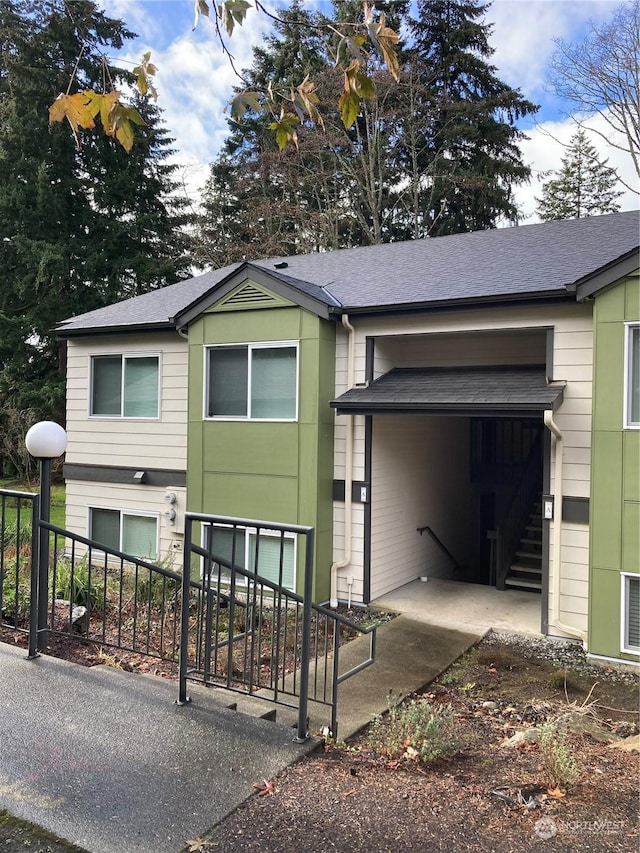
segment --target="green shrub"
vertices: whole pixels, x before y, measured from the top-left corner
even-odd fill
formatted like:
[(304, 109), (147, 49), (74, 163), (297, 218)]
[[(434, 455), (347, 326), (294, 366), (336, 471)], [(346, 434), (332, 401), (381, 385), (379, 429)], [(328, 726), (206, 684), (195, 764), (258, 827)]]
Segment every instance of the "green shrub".
[(545, 781), (550, 787), (575, 783), (579, 777), (579, 772), (577, 764), (566, 742), (566, 734), (551, 723), (546, 723), (538, 728), (539, 734), (539, 748), (545, 774)]
[(403, 702), (391, 702), (388, 714), (374, 718), (369, 730), (369, 744), (376, 751), (396, 759), (405, 756), (418, 759), (427, 765), (458, 750), (463, 743), (456, 730), (456, 716), (450, 704), (433, 705), (424, 698), (416, 698)]
[(89, 571), (88, 562), (86, 558), (73, 565), (69, 560), (61, 559), (56, 564), (54, 598), (64, 599), (78, 605), (95, 608), (102, 602), (103, 594), (103, 586), (99, 577), (89, 577)]

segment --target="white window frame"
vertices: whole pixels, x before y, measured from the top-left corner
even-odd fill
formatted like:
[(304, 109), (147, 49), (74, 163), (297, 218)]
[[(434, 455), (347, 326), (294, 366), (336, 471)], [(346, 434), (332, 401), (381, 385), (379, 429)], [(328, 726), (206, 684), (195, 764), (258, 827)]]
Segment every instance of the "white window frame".
[[(239, 525), (228, 525), (223, 523), (204, 526), (201, 533), (201, 547), (206, 549), (206, 531), (208, 527), (240, 531), (245, 532), (244, 559), (245, 570), (250, 574), (249, 563), (251, 534), (258, 536), (258, 529), (254, 527), (246, 527)], [(284, 587), (294, 593), (297, 588), (297, 560), (298, 538), (295, 533), (285, 531), (282, 537), (293, 542), (293, 568), (292, 587)], [(281, 536), (281, 531), (268, 528), (260, 528), (259, 536), (279, 540)], [(243, 586), (248, 585), (248, 578), (241, 574), (237, 578), (237, 584)], [(200, 559), (200, 577), (204, 578), (204, 557)], [(226, 567), (221, 566), (221, 572), (227, 571)], [(228, 587), (228, 582), (222, 581)]]
[[(203, 355), (204, 359), (203, 372), (204, 379), (203, 396), (203, 419), (207, 421), (271, 422), (284, 423), (294, 423), (298, 421), (299, 411), (299, 372), (300, 368), (299, 349), (299, 341), (287, 340), (283, 341), (251, 342), (242, 342), (205, 345)], [(252, 384), (252, 351), (264, 349), (278, 349), (281, 348), (295, 348), (295, 412), (293, 418), (255, 418), (250, 416), (250, 408)], [(210, 351), (228, 348), (240, 348), (247, 347), (247, 415), (243, 416), (221, 415), (208, 415), (209, 373), (210, 359), (209, 355)]]
[(634, 580), (640, 582), (640, 576), (636, 573), (623, 572), (621, 575), (621, 615), (620, 624), (621, 628), (620, 639), (620, 648), (622, 652), (635, 655), (640, 655), (640, 646), (635, 647), (629, 645), (628, 628), (629, 588), (629, 580)]
[(636, 422), (631, 420), (631, 415), (632, 397), (630, 384), (632, 379), (631, 368), (632, 349), (631, 342), (633, 329), (640, 329), (640, 322), (625, 322), (624, 367), (624, 385), (623, 404), (624, 408), (623, 415), (623, 421), (625, 429), (640, 429), (640, 421)]
[[(159, 421), (161, 413), (161, 399), (162, 353), (157, 351), (145, 352), (118, 352), (106, 352), (94, 353), (89, 356), (89, 376), (88, 417), (92, 419), (124, 420), (129, 421)], [(138, 358), (157, 358), (157, 397), (158, 401), (157, 414), (152, 416), (130, 416), (124, 415), (123, 410), (125, 399), (124, 389), (125, 373), (125, 362)], [(118, 357), (122, 358), (121, 381), (121, 409), (120, 414), (96, 414), (92, 413), (94, 378), (94, 360), (106, 357)]]
[[(119, 544), (117, 550), (122, 553), (126, 553), (123, 548), (123, 516), (152, 518), (155, 519), (156, 525), (155, 547), (156, 555), (152, 557), (148, 555), (131, 555), (150, 562), (157, 561), (160, 557), (160, 514), (156, 512), (140, 510), (122, 509), (118, 507), (99, 505), (91, 505), (87, 507), (87, 524), (88, 538), (93, 541), (92, 530), (92, 511), (99, 510), (114, 512), (119, 514)], [(93, 550), (100, 550), (99, 547)]]

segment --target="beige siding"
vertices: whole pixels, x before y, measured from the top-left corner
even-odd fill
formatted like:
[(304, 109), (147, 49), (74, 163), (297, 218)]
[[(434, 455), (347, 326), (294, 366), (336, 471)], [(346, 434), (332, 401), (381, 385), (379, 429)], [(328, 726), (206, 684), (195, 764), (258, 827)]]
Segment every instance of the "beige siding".
[(468, 530), (470, 513), (469, 493), (460, 488), (468, 475), (468, 459), (459, 447), (468, 448), (468, 429), (465, 419), (394, 416), (374, 417), (372, 467), (371, 595), (375, 598), (420, 576), (451, 577), (452, 563), (435, 544), (428, 534), (420, 535), (417, 529), (429, 525), (461, 564), (466, 560), (466, 545), (460, 534), (460, 527)]
[[(66, 463), (121, 467), (172, 469), (183, 472), (186, 468), (187, 420), (187, 342), (175, 334), (141, 336), (134, 341), (128, 336), (68, 341), (67, 398), (67, 422), (68, 446), (65, 458)], [(104, 418), (89, 417), (90, 358), (95, 355), (141, 353), (159, 354), (161, 378), (160, 417), (156, 420)], [(131, 484), (94, 483), (68, 479), (66, 493), (67, 528), (71, 531), (84, 536), (88, 535), (88, 507), (93, 506), (154, 514), (159, 520), (159, 554), (181, 555), (182, 541), (180, 525), (170, 525), (162, 515), (168, 508), (164, 500), (165, 488)], [(178, 509), (184, 512), (185, 490), (172, 488), (179, 496)]]
[[(563, 435), (563, 495), (589, 498), (592, 394), (592, 309), (589, 304), (579, 305), (574, 303), (554, 306), (500, 308), (389, 318), (350, 318), (356, 329), (356, 385), (365, 381), (365, 343), (368, 336), (375, 337), (375, 377), (396, 366), (510, 363), (544, 363), (546, 355), (546, 329), (553, 329), (553, 379), (567, 381), (564, 401), (553, 417)], [(588, 525), (564, 525), (563, 536), (570, 534), (571, 544), (563, 542), (560, 617), (565, 624), (581, 629), (586, 626), (588, 563)], [(386, 546), (382, 535), (372, 543), (372, 590), (389, 589), (421, 573), (419, 548), (404, 553), (401, 560), (390, 558), (398, 544)], [(372, 489), (373, 513), (377, 507), (380, 515), (385, 501), (394, 502), (386, 490), (384, 468), (375, 439), (378, 418), (374, 418), (374, 484)], [(337, 335), (336, 396), (347, 390), (347, 336), (340, 328)], [(336, 457), (335, 478), (344, 478), (344, 442), (346, 417), (336, 418)], [(343, 504), (337, 503), (334, 514), (336, 523), (335, 550), (336, 560), (344, 555)], [(362, 586), (362, 566), (354, 561), (347, 571), (354, 576), (353, 593)], [(357, 452), (354, 477), (360, 480), (364, 471), (364, 461)], [(404, 492), (397, 497), (403, 505), (411, 503), (409, 494)], [(550, 489), (554, 489), (553, 452)], [(550, 590), (552, 590), (554, 567), (551, 560)], [(362, 506), (356, 505), (353, 516), (362, 512)], [(414, 521), (402, 520), (407, 530)], [(549, 620), (553, 616), (550, 601)]]
[[(67, 398), (67, 429), (69, 442), (65, 462), (99, 465), (186, 470), (187, 418), (187, 342), (175, 334), (139, 336), (133, 343), (130, 336), (85, 340), (69, 340), (68, 345)], [(90, 356), (122, 353), (159, 353), (161, 376), (160, 417), (156, 420), (89, 417)]]

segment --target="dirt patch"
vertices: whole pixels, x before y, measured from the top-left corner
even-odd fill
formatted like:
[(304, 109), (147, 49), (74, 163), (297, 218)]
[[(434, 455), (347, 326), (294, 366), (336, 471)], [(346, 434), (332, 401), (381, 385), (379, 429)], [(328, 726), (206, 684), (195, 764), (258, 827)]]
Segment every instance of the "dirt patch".
[[(532, 732), (570, 712), (595, 723), (612, 739), (624, 739), (638, 732), (639, 683), (636, 675), (591, 666), (577, 647), (492, 634), (421, 692), (405, 699), (451, 707), (461, 745), (450, 757), (426, 766), (415, 760), (409, 748), (397, 758), (372, 749), (366, 731), (347, 744), (327, 744), (324, 750), (290, 767), (273, 780), (256, 780), (256, 793), (204, 838), (191, 840), (190, 850), (326, 853), (329, 849), (351, 853), (427, 851), (462, 851), (508, 853), (515, 851), (632, 853), (639, 844), (638, 802), (639, 754), (614, 748), (586, 733), (566, 732), (566, 746), (578, 772), (573, 783), (559, 784), (549, 776), (538, 741), (523, 739), (517, 747), (502, 746), (516, 732)], [(87, 665), (105, 663), (173, 677), (166, 664), (118, 652), (115, 661), (105, 660), (108, 650), (59, 638), (53, 639), (51, 652)], [(30, 826), (0, 824), (0, 848), (12, 851), (28, 848), (48, 853), (68, 850)]]
[(500, 746), (513, 733), (534, 729), (571, 711), (595, 721), (613, 737), (625, 737), (638, 732), (638, 680), (632, 676), (586, 666), (578, 654), (575, 668), (528, 654), (523, 648), (490, 638), (468, 653), (420, 696), (432, 704), (450, 704), (463, 746), (449, 758), (426, 767), (412, 759), (410, 750), (398, 759), (372, 751), (366, 732), (347, 745), (328, 745), (323, 752), (289, 768), (273, 781), (273, 793), (257, 794), (211, 832), (205, 851), (266, 850), (320, 852), (328, 851), (465, 851), (508, 853), (515, 851), (636, 851), (638, 847), (638, 784), (640, 764), (638, 753), (616, 749), (585, 734), (566, 734), (566, 746), (577, 767), (577, 781), (559, 786), (549, 778), (538, 742), (524, 740), (518, 748)]

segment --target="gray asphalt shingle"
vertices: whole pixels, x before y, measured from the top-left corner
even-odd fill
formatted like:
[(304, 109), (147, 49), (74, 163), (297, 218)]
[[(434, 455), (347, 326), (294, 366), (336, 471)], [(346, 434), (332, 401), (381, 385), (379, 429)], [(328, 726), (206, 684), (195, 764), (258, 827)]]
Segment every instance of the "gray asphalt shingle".
[[(567, 287), (631, 252), (637, 252), (640, 245), (640, 211), (631, 211), (612, 215), (529, 225), (434, 238), (255, 261), (247, 265), (249, 274), (252, 265), (271, 273), (280, 281), (331, 306), (340, 306), (344, 311), (370, 309), (380, 310), (463, 301), (480, 301), (493, 298), (523, 299), (532, 296), (563, 293)], [(65, 321), (59, 328), (60, 333), (119, 328), (124, 330), (144, 326), (170, 326), (172, 318), (244, 267), (243, 263), (235, 264)]]
[(565, 383), (547, 384), (545, 367), (533, 367), (394, 368), (367, 387), (350, 389), (330, 405), (343, 412), (384, 411), (429, 411), (447, 409), (471, 410), (477, 407), (490, 407), (534, 411), (555, 408), (561, 400)]

